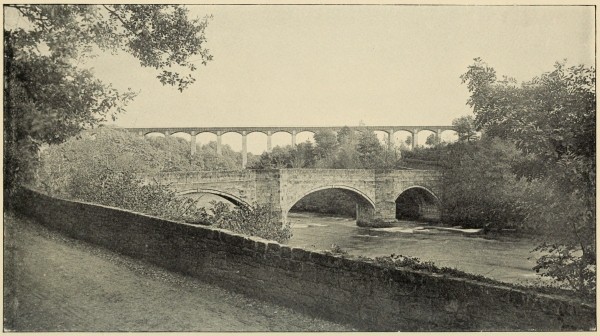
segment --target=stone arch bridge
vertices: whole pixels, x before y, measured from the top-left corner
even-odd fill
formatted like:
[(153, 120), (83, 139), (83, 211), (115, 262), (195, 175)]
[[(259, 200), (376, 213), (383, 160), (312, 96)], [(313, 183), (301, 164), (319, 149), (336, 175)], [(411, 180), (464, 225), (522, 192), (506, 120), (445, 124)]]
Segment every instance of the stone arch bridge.
[(411, 195), (419, 207), (438, 207), (441, 188), (441, 172), (432, 170), (378, 170), (356, 169), (278, 169), (272, 170), (209, 171), (189, 172), (165, 172), (146, 177), (168, 185), (181, 195), (208, 193), (218, 195), (237, 205), (270, 205), (275, 218), (285, 221), (289, 211), (300, 199), (314, 192), (327, 189), (341, 189), (354, 196), (357, 203), (357, 222), (370, 222), (377, 219), (392, 220), (396, 218), (397, 208), (397, 201), (401, 195)]

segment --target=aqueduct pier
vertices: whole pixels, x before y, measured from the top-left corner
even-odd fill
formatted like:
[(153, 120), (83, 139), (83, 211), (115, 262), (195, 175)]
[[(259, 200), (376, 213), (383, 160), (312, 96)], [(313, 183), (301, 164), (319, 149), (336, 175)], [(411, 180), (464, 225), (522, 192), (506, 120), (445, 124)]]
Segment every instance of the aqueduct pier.
[(357, 222), (371, 222), (375, 220), (396, 220), (398, 199), (408, 195), (414, 200), (420, 212), (437, 212), (441, 190), (441, 172), (429, 170), (377, 170), (355, 169), (277, 169), (272, 170), (207, 171), (193, 172), (165, 172), (145, 177), (150, 180), (154, 179), (173, 188), (180, 195), (204, 194), (208, 193), (218, 195), (237, 205), (269, 205), (275, 219), (285, 221), (290, 210), (299, 200), (311, 193), (327, 189), (340, 189), (354, 196), (357, 206)]
[[(260, 126), (258, 127), (176, 127), (166, 128), (162, 127), (140, 128), (123, 128), (126, 130), (137, 133), (142, 136), (152, 133), (159, 133), (167, 136), (179, 133), (189, 134), (191, 136), (190, 147), (192, 157), (196, 150), (196, 135), (203, 133), (211, 133), (216, 135), (217, 143), (216, 153), (221, 155), (222, 143), (222, 135), (233, 132), (242, 135), (242, 165), (245, 169), (247, 162), (247, 135), (256, 132), (262, 133), (267, 135), (267, 151), (271, 151), (272, 147), (271, 139), (273, 134), (283, 132), (291, 134), (291, 145), (296, 146), (296, 134), (303, 132), (310, 132), (314, 134), (319, 131), (329, 130), (337, 132), (348, 126), (292, 126), (264, 127)], [(385, 132), (388, 136), (388, 144), (393, 147), (394, 141), (394, 132), (403, 131), (409, 132), (412, 136), (411, 145), (413, 149), (418, 142), (418, 134), (422, 131), (430, 131), (436, 134), (435, 140), (440, 143), (442, 132), (450, 130), (455, 131), (455, 126), (354, 126), (348, 128), (352, 130), (367, 130)]]

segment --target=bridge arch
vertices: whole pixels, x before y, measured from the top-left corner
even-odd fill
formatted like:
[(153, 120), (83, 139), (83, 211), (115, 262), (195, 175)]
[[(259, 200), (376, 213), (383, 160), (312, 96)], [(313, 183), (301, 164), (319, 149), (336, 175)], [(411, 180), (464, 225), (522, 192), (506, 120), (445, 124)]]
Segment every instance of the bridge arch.
[(219, 196), (239, 207), (243, 207), (250, 208), (250, 204), (249, 204), (238, 197), (222, 191), (214, 189), (192, 189), (188, 190), (181, 191), (176, 193), (177, 196), (180, 196), (194, 194), (210, 194)]
[(255, 155), (260, 155), (264, 152), (269, 150), (268, 145), (268, 135), (266, 131), (259, 130), (257, 131), (253, 131), (246, 134), (247, 142), (247, 151)]
[(296, 134), (296, 144), (309, 141), (313, 143), (314, 144), (315, 142), (314, 137), (316, 133), (317, 132), (310, 129), (304, 129), (299, 131)]
[(458, 141), (458, 134), (455, 130), (451, 129), (446, 129), (441, 132), (441, 141), (443, 142), (450, 143)]
[(395, 200), (405, 192), (411, 189), (420, 189), (432, 196), (436, 201), (436, 202), (440, 202), (440, 200), (438, 196), (432, 191), (430, 189), (423, 186), (417, 185), (413, 185), (403, 189), (398, 193), (396, 195)]
[(166, 137), (165, 133), (163, 133), (156, 131), (152, 130), (150, 131), (144, 132), (143, 136), (146, 138), (159, 137)]
[(284, 147), (292, 144), (292, 133), (291, 131), (283, 130), (279, 130), (272, 133), (272, 147), (274, 148), (278, 146), (280, 147)]
[(375, 203), (370, 196), (361, 190), (356, 188), (344, 185), (336, 185), (334, 184), (310, 189), (302, 192), (293, 198), (293, 201), (283, 207), (282, 217), (285, 221), (291, 208), (305, 197), (316, 192), (324, 190), (340, 190), (352, 195), (356, 203), (356, 221), (359, 226), (361, 222), (366, 223), (371, 222), (375, 215), (376, 208)]
[(284, 212), (287, 214), (295, 204), (299, 202), (303, 198), (311, 194), (322, 190), (335, 189), (340, 189), (350, 191), (354, 194), (359, 196), (365, 201), (374, 209), (375, 205), (374, 201), (364, 192), (356, 188), (348, 186), (342, 185), (326, 185), (328, 186), (323, 186), (311, 189), (308, 191), (303, 192), (294, 198), (293, 201), (286, 205)]
[(403, 219), (426, 220), (436, 221), (440, 220), (440, 206), (441, 202), (438, 196), (429, 189), (425, 187), (417, 185), (413, 185), (406, 188), (399, 192), (394, 200), (396, 205), (396, 219)]
[(188, 142), (192, 141), (191, 140), (191, 134), (188, 132), (182, 131), (178, 131), (170, 134), (170, 136), (176, 138), (185, 140)]
[(195, 138), (196, 144), (200, 146), (201, 149), (204, 146), (209, 146), (212, 142), (213, 144), (212, 149), (216, 151), (216, 146), (218, 138), (216, 133), (215, 132), (207, 131), (202, 131), (204, 132), (197, 133)]
[[(413, 145), (418, 147), (429, 146), (426, 143), (428, 137), (432, 135), (434, 136), (434, 143), (437, 143), (437, 138), (436, 140), (437, 135), (436, 131), (431, 129), (426, 128), (422, 128), (417, 131), (416, 137), (417, 141), (417, 142)], [(413, 134), (413, 136), (413, 142), (415, 139)]]
[(425, 127), (418, 129), (419, 134), (422, 131), (428, 131), (435, 134), (437, 133), (437, 129)]

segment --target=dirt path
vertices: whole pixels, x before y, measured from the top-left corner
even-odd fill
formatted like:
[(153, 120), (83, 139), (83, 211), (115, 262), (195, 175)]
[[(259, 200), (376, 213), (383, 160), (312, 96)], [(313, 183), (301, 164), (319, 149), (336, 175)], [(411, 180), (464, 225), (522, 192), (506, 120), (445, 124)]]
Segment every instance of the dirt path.
[(170, 272), (155, 266), (117, 254), (102, 248), (65, 237), (30, 220), (11, 214), (4, 214), (4, 329), (20, 331), (335, 331), (352, 330), (349, 327), (313, 318), (283, 307), (246, 297), (202, 282), (193, 278)]

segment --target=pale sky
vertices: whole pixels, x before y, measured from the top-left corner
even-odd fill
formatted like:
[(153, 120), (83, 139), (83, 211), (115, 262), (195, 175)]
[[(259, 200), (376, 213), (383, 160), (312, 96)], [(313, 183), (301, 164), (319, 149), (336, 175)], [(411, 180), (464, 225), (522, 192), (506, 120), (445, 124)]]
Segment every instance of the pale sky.
[[(594, 65), (594, 8), (590, 6), (437, 6), (385, 5), (338, 6), (289, 5), (277, 6), (189, 5), (194, 16), (214, 15), (206, 32), (213, 60), (196, 72), (197, 82), (181, 94), (176, 88), (162, 86), (156, 78), (157, 70), (140, 68), (138, 61), (127, 55), (103, 55), (89, 62), (98, 77), (119, 87), (142, 91), (115, 124), (126, 127), (325, 125), (358, 125), (361, 120), (367, 125), (449, 125), (454, 118), (472, 113), (466, 103), (469, 93), (459, 78), (476, 57), (481, 57), (501, 75), (508, 75), (523, 81), (553, 69), (553, 64), (566, 58), (569, 64)], [(266, 147), (266, 136), (254, 134), (249, 139), (249, 149), (258, 154)], [(228, 134), (223, 140), (239, 150), (241, 141), (237, 135)], [(289, 144), (289, 135), (277, 134), (272, 145)], [(420, 133), (420, 142), (424, 142), (427, 134)]]

